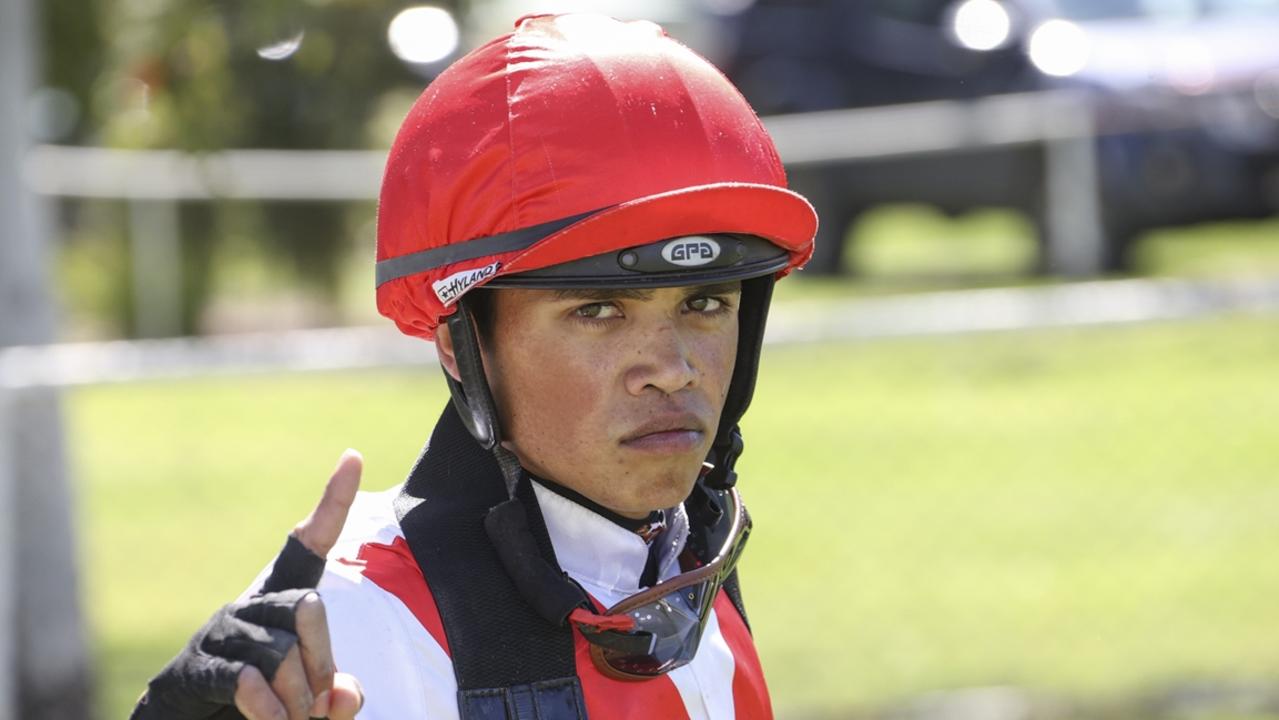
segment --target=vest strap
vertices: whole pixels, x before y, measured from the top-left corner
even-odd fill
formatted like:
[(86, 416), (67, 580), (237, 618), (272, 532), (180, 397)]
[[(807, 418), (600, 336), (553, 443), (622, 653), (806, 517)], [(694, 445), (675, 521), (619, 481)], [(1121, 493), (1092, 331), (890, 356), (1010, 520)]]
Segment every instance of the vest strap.
[(461, 720), (542, 720), (550, 718), (586, 718), (586, 707), (579, 679), (572, 677), (558, 680), (526, 684), (510, 687), (459, 691), (459, 703)]

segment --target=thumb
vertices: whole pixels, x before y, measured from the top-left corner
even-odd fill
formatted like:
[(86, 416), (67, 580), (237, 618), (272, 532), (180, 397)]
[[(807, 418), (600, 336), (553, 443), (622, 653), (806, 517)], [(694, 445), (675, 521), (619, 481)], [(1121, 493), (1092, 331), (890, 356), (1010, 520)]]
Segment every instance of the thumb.
[(323, 496), (311, 514), (296, 526), (275, 561), (259, 592), (268, 593), (294, 589), (314, 588), (322, 577), (328, 553), (338, 539), (358, 489), (363, 460), (357, 451), (347, 450), (340, 459), (325, 488)]
[(348, 449), (341, 456), (315, 509), (294, 528), (293, 536), (312, 552), (322, 558), (326, 556), (336, 542), (340, 535), (359, 487), (363, 463), (362, 456), (356, 450)]

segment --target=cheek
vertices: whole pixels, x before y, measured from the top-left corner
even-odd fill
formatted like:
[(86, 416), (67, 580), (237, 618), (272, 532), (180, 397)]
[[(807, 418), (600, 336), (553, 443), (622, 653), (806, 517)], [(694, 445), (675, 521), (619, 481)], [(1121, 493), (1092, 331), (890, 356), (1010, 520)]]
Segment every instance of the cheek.
[[(524, 358), (499, 358), (495, 389), (507, 436), (523, 451), (535, 455), (527, 459), (536, 462), (546, 457), (559, 461), (561, 457), (579, 455), (589, 451), (580, 440), (591, 435), (589, 428), (602, 429), (605, 418), (604, 410), (610, 385), (602, 362), (584, 362), (585, 358), (599, 358), (596, 354), (555, 339), (547, 340), (548, 335), (524, 337), (514, 344), (525, 351)], [(538, 362), (528, 362), (527, 358), (538, 358)]]
[(730, 332), (720, 333), (709, 338), (705, 352), (706, 366), (709, 371), (706, 377), (706, 382), (715, 384), (718, 397), (721, 402), (726, 398), (734, 370), (737, 357), (737, 345), (738, 333), (735, 321)]

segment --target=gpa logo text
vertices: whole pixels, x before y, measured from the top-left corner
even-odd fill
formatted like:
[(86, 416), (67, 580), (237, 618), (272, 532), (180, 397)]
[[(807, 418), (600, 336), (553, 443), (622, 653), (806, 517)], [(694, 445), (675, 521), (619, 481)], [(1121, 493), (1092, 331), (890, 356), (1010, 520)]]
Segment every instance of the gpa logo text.
[(694, 267), (709, 264), (718, 258), (721, 250), (717, 242), (708, 238), (681, 238), (668, 243), (662, 248), (661, 255), (669, 263), (685, 267)]

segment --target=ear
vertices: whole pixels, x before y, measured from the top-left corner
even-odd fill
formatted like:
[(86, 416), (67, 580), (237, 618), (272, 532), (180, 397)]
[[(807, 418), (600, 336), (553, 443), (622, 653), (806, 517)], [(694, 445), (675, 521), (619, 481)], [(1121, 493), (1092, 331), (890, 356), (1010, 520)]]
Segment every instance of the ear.
[(442, 323), (436, 328), (435, 342), (438, 360), (449, 376), (460, 382), (460, 375), (450, 330), (446, 323)]

